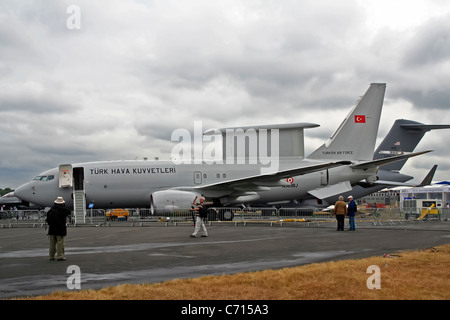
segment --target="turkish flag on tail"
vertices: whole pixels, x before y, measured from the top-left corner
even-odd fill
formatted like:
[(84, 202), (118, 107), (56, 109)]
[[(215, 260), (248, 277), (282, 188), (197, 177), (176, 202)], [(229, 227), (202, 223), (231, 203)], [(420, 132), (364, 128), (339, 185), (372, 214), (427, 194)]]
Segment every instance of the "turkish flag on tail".
[(355, 123), (366, 123), (366, 120), (365, 115), (355, 115)]

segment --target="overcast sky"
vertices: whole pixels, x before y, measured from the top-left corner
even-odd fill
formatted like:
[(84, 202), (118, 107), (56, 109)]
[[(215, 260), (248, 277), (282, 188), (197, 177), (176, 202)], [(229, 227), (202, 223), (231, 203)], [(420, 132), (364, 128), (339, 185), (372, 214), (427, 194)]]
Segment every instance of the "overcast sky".
[[(377, 145), (384, 137), (396, 119), (403, 118), (430, 124), (450, 124), (450, 2), (446, 0), (328, 0), (272, 0), (177, 0), (78, 0), (1, 0), (0, 9), (0, 188), (9, 187), (15, 188), (45, 170), (62, 164), (86, 161), (154, 158), (169, 158), (173, 146), (170, 142), (172, 132), (178, 128), (193, 129), (194, 121), (201, 121), (204, 129), (232, 126), (246, 126), (275, 123), (315, 122), (321, 127), (305, 130), (305, 146), (307, 155), (327, 140), (371, 83), (384, 82), (387, 86)], [(433, 153), (410, 159), (402, 171), (420, 180), (434, 164), (438, 164), (435, 180), (450, 180), (449, 130), (428, 132), (416, 150), (434, 149)]]

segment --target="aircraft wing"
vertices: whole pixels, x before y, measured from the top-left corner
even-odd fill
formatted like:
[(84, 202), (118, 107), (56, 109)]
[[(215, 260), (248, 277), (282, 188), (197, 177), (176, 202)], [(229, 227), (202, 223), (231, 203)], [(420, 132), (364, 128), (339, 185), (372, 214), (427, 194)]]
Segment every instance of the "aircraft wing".
[(195, 187), (181, 187), (175, 189), (182, 190), (193, 190), (200, 191), (206, 195), (210, 194), (211, 195), (218, 196), (218, 194), (229, 194), (235, 192), (265, 191), (272, 187), (284, 185), (288, 185), (288, 183), (281, 180), (290, 177), (311, 173), (319, 171), (344, 165), (350, 165), (351, 161), (339, 161), (335, 162), (324, 163), (291, 169), (283, 170), (272, 173), (241, 178)]
[(431, 150), (427, 150), (429, 151), (425, 151), (413, 153), (404, 154), (390, 157), (381, 159), (374, 160), (357, 164), (350, 166), (354, 169), (367, 169), (371, 168), (375, 166), (381, 166), (387, 164), (405, 159), (416, 156), (431, 152), (433, 151)]

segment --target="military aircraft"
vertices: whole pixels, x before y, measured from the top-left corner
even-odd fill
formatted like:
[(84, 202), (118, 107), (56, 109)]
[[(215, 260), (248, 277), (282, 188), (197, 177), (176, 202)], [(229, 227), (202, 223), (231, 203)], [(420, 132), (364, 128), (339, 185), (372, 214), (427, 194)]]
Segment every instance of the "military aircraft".
[[(297, 199), (311, 195), (324, 197), (351, 190), (352, 186), (360, 181), (373, 182), (377, 181), (377, 172), (380, 166), (426, 153), (430, 151), (390, 156), (382, 159), (372, 160), (386, 87), (385, 83), (373, 83), (353, 108), (330, 139), (308, 157), (304, 157), (303, 129), (315, 127), (319, 125), (301, 123), (238, 128), (226, 128), (205, 132), (205, 135), (212, 134), (225, 136), (222, 161), (209, 162), (170, 160), (144, 161), (146, 160), (92, 162), (62, 165), (39, 174), (35, 179), (17, 188), (13, 194), (22, 200), (43, 206), (51, 206), (57, 196), (63, 196), (68, 206), (103, 208), (134, 207), (142, 208), (149, 207), (156, 213), (160, 210), (189, 209), (196, 197), (204, 196), (216, 205), (226, 206), (252, 202), (265, 203)], [(241, 146), (233, 141), (245, 142), (244, 153), (239, 153)], [(244, 139), (238, 139), (243, 133)], [(252, 141), (258, 145), (253, 146)]]

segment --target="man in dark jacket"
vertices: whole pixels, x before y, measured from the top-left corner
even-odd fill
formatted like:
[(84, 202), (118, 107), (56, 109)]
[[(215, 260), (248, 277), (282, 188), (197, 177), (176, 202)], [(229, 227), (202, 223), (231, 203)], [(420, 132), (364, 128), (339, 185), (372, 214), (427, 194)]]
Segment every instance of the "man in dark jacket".
[(199, 204), (195, 203), (194, 199), (194, 204), (198, 207), (192, 210), (196, 211), (195, 216), (196, 220), (194, 233), (189, 236), (195, 238), (196, 238), (198, 233), (201, 227), (203, 229), (203, 233), (202, 237), (207, 237), (208, 235), (207, 230), (205, 225), (205, 221), (207, 217), (207, 209), (204, 203), (206, 199), (202, 196), (201, 198), (200, 196), (200, 202)]
[(352, 196), (349, 196), (348, 199), (349, 199), (348, 210), (347, 214), (349, 218), (349, 223), (350, 227), (349, 230), (354, 231), (355, 229), (355, 217), (357, 209), (357, 206)]
[(57, 197), (52, 208), (48, 211), (46, 221), (49, 226), (48, 233), (50, 242), (50, 246), (49, 250), (50, 260), (55, 260), (55, 253), (56, 255), (56, 260), (60, 261), (65, 260), (64, 253), (64, 238), (67, 234), (66, 220), (67, 216), (70, 216), (71, 212), (65, 205), (65, 200), (61, 197)]

